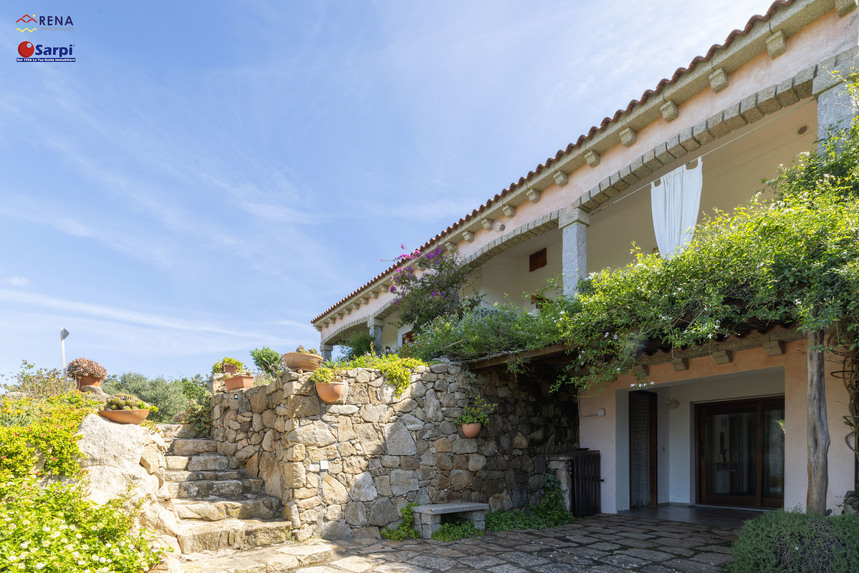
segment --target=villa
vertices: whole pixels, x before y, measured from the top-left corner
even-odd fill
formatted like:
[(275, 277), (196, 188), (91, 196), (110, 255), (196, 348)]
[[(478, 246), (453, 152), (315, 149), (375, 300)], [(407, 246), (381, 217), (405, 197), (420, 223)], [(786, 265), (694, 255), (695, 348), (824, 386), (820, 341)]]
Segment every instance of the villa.
[[(859, 48), (859, 13), (856, 0), (788, 0), (774, 2), (765, 15), (752, 17), (746, 25), (612, 115), (425, 243), (420, 250), (439, 247), (456, 252), (472, 267), (476, 287), (488, 302), (505, 301), (505, 294), (537, 290), (552, 276), (563, 275), (565, 293), (573, 292), (580, 277), (606, 267), (620, 267), (632, 262), (630, 244), (665, 254), (681, 246), (703, 211), (728, 210), (749, 200), (761, 189), (760, 178), (774, 176), (800, 152), (809, 152), (830, 127), (847, 125), (855, 110), (841, 79), (853, 73)], [(601, 454), (601, 510), (608, 513), (660, 503), (723, 505), (756, 508), (804, 507), (807, 482), (805, 338), (791, 329), (778, 327), (727, 340), (716, 347), (643, 355), (639, 365), (655, 383), (645, 391), (634, 388), (635, 377), (623, 376), (602, 393), (578, 396), (578, 443)], [(398, 325), (390, 268), (359, 287), (313, 319), (326, 359), (334, 346), (356, 331), (369, 331), (379, 346), (398, 347), (411, 328)], [(827, 404), (832, 445), (829, 451), (829, 508), (835, 508), (854, 483), (854, 455), (844, 441), (848, 397), (842, 381), (828, 375), (840, 365), (827, 363)], [(558, 361), (558, 353), (547, 352), (532, 359)]]

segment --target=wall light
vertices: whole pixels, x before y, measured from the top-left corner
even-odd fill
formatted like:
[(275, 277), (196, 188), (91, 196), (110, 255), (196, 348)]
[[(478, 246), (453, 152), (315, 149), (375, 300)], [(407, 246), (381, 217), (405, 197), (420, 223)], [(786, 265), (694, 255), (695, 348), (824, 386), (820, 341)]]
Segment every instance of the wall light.
[(605, 408), (599, 408), (595, 414), (581, 415), (579, 416), (582, 417), (593, 417), (595, 416), (602, 417), (606, 416), (606, 412)]
[(679, 400), (675, 399), (672, 398), (667, 401), (667, 405), (669, 409), (677, 409), (679, 406)]

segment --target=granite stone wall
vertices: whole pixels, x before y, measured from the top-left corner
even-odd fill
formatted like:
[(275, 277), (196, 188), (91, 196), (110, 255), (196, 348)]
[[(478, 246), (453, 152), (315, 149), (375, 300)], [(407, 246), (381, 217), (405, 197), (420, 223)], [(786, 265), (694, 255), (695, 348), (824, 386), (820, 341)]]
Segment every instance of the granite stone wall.
[(283, 500), (286, 518), (293, 522), (295, 536), (301, 540), (314, 536), (329, 538), (378, 537), (380, 528), (397, 524), (400, 509), (409, 503), (440, 503), (450, 501), (488, 501), (493, 510), (520, 507), (538, 500), (548, 453), (568, 450), (577, 445), (576, 403), (567, 394), (549, 394), (546, 382), (494, 372), (483, 372), (476, 385), (487, 399), (500, 405), (476, 439), (465, 439), (454, 422), (468, 401), (459, 364), (444, 363), (418, 369), (405, 393), (399, 398), (377, 370), (358, 369), (346, 371), (347, 392), (338, 404), (321, 403), (307, 373), (287, 373), (271, 384), (213, 396), (214, 439), (218, 441), (219, 452), (230, 456), (232, 467), (245, 467), (252, 476), (264, 479), (266, 492)]

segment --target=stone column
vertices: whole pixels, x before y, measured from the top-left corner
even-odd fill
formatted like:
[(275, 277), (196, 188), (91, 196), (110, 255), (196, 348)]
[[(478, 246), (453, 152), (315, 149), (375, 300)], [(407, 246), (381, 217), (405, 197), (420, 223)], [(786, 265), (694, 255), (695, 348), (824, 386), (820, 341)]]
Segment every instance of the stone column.
[(854, 81), (856, 72), (855, 67), (859, 62), (855, 48), (838, 56), (835, 65), (832, 69), (825, 69), (817, 74), (813, 81), (813, 94), (817, 101), (818, 137), (823, 140), (831, 129), (848, 129), (852, 120), (857, 114), (857, 105), (846, 88), (844, 81)]
[(333, 345), (321, 343), (319, 349), (324, 361), (330, 361), (332, 358)]
[(562, 232), (562, 266), (564, 294), (570, 295), (576, 292), (577, 284), (579, 280), (587, 275), (587, 228), (589, 224), (589, 215), (579, 208), (573, 208), (561, 213), (559, 220), (559, 227)]
[(384, 352), (383, 340), (382, 335), (385, 322), (376, 318), (370, 318), (367, 323), (370, 335), (373, 339), (373, 350), (378, 355), (382, 355)]

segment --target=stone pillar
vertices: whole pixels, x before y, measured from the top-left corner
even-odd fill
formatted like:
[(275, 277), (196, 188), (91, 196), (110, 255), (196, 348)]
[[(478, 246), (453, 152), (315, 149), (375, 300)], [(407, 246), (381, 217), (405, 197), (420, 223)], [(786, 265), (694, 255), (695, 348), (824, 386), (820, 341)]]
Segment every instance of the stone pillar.
[(568, 458), (559, 456), (555, 457), (549, 456), (548, 468), (554, 472), (559, 481), (564, 499), (564, 504), (566, 511), (572, 512), (572, 490), (570, 461)]
[(319, 349), (324, 361), (328, 361), (332, 360), (333, 345), (327, 344), (322, 343)]
[(373, 350), (378, 355), (382, 355), (384, 352), (383, 340), (382, 335), (385, 322), (376, 318), (370, 318), (367, 323), (370, 335), (373, 339)]
[(849, 128), (852, 120), (857, 114), (857, 106), (843, 82), (855, 80), (855, 67), (859, 62), (856, 47), (838, 56), (835, 66), (831, 69), (825, 69), (817, 74), (813, 81), (813, 94), (817, 101), (818, 138), (822, 139), (826, 137), (829, 131)]
[(579, 208), (574, 208), (561, 213), (559, 220), (559, 227), (562, 232), (562, 266), (564, 294), (570, 295), (576, 292), (578, 280), (587, 276), (587, 228), (589, 224), (589, 215)]

